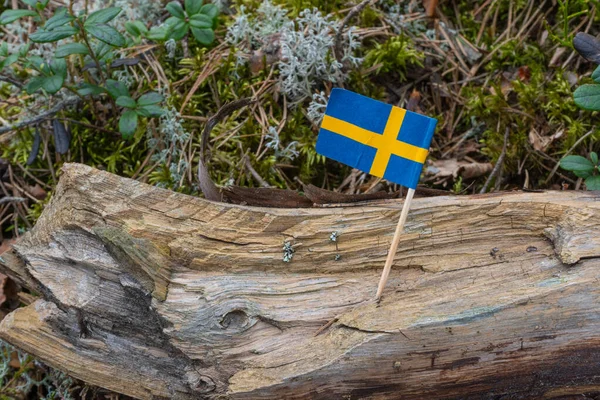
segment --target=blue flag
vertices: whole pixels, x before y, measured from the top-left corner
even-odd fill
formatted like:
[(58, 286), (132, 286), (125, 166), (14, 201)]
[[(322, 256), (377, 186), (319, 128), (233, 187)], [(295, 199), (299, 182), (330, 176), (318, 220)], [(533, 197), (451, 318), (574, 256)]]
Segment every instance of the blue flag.
[(363, 171), (409, 188), (415, 189), (419, 180), (423, 165), (427, 156), (436, 125), (437, 120), (342, 89), (336, 89), (332, 91), (318, 137), (316, 148), (318, 153)]

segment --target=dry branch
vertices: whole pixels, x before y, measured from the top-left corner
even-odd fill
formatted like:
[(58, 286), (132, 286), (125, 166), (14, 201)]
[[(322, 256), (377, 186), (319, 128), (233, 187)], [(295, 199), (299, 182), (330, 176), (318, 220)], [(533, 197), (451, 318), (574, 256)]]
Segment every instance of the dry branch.
[[(371, 302), (401, 206), (401, 200), (384, 200), (348, 206), (306, 209), (269, 209), (212, 202), (157, 188), (76, 164), (66, 165), (55, 195), (35, 227), (1, 257), (0, 269), (40, 296), (37, 301), (8, 315), (0, 326), (0, 337), (85, 381), (139, 398), (253, 398), (330, 398), (478, 399), (485, 395), (509, 398), (549, 398), (600, 391), (600, 234), (600, 195), (588, 192), (513, 193), (480, 196), (420, 198), (414, 202), (381, 305)], [(296, 251), (290, 263), (282, 262), (282, 242), (289, 241)], [(339, 233), (337, 244), (328, 240), (333, 230)], [(337, 317), (335, 321), (315, 336), (319, 329)]]

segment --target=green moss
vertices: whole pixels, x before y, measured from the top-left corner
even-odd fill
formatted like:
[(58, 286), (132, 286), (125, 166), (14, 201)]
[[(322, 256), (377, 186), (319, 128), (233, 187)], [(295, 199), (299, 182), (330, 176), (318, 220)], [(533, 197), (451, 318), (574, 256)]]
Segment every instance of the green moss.
[(386, 42), (380, 44), (376, 43), (374, 48), (366, 52), (364, 60), (364, 68), (374, 68), (377, 75), (393, 73), (399, 76), (400, 81), (406, 80), (406, 70), (410, 67), (423, 67), (422, 61), (424, 57), (423, 53), (415, 49), (410, 39), (402, 35), (389, 38)]

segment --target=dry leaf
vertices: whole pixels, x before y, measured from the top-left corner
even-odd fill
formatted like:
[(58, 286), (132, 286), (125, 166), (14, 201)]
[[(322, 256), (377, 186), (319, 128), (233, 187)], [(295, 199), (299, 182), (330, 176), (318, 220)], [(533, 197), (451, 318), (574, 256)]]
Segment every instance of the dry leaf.
[(419, 106), (421, 96), (420, 92), (415, 89), (414, 88), (410, 95), (406, 107), (407, 110), (415, 112), (420, 113), (422, 112)]
[(39, 200), (43, 200), (47, 197), (47, 193), (37, 182), (35, 186), (27, 186), (26, 188), (29, 193), (35, 198)]
[(534, 129), (532, 129), (529, 134), (529, 141), (533, 148), (537, 151), (545, 151), (552, 142), (557, 139), (561, 137), (564, 133), (564, 129), (558, 130), (554, 135), (550, 136), (542, 136)]
[(526, 83), (529, 82), (531, 75), (531, 71), (529, 67), (527, 66), (520, 66), (518, 70), (518, 76), (520, 80)]
[(250, 67), (252, 74), (256, 74), (267, 67), (267, 68), (281, 59), (280, 33), (276, 33), (265, 38), (263, 45), (261, 48), (253, 52), (250, 58)]
[[(502, 96), (506, 99), (509, 94), (513, 91), (513, 86), (510, 80), (503, 74), (501, 79), (500, 88)], [(490, 86), (490, 91), (493, 95), (497, 95), (498, 94), (496, 89), (492, 86)]]
[(456, 178), (460, 176), (466, 179), (475, 178), (487, 174), (493, 169), (493, 165), (490, 163), (471, 163), (454, 159), (449, 159), (447, 160), (439, 160), (431, 162), (427, 168), (426, 173), (436, 179), (449, 177)]

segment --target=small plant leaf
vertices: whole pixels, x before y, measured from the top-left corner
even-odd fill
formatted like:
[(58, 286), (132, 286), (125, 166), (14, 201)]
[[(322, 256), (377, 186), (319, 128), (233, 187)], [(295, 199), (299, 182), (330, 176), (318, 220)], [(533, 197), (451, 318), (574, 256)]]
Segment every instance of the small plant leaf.
[(600, 84), (600, 66), (598, 66), (592, 74), (591, 76), (593, 80)]
[(34, 139), (30, 153), (26, 162), (26, 165), (31, 165), (36, 159), (39, 152), (41, 141), (41, 137), (38, 126), (35, 129)]
[(65, 126), (57, 119), (53, 119), (53, 131), (55, 147), (56, 151), (60, 154), (64, 154), (68, 152), (70, 143), (70, 135)]
[(63, 58), (75, 54), (80, 54), (85, 55), (89, 54), (88, 48), (84, 44), (78, 43), (68, 43), (58, 47), (54, 55), (59, 58)]
[(184, 21), (180, 21), (175, 24), (171, 26), (169, 37), (177, 41), (181, 40), (188, 32), (189, 30), (189, 23), (188, 23)]
[(215, 39), (215, 35), (213, 30), (209, 28), (204, 29), (192, 28), (192, 33), (198, 42), (204, 45), (208, 45), (212, 43)]
[(150, 40), (158, 41), (162, 41), (166, 40), (169, 32), (166, 26), (162, 26), (158, 27), (155, 27), (149, 30), (149, 31), (146, 35), (146, 37)]
[(578, 32), (573, 41), (573, 45), (577, 52), (582, 56), (590, 61), (600, 64), (600, 41), (593, 36), (589, 34), (582, 32)]
[(598, 165), (599, 158), (597, 153), (592, 151), (590, 154), (590, 159), (594, 165)]
[(219, 12), (219, 8), (214, 4), (206, 4), (200, 9), (200, 13), (209, 17), (213, 20), (218, 16)]
[(159, 117), (165, 114), (165, 110), (159, 106), (155, 105), (150, 105), (146, 106), (140, 107), (136, 110), (139, 115), (145, 117)]
[(48, 19), (44, 26), (44, 29), (49, 31), (67, 24), (74, 20), (75, 18), (67, 13), (67, 9), (64, 7), (60, 7), (51, 18)]
[(86, 19), (84, 24), (86, 28), (92, 25), (101, 24), (105, 24), (114, 19), (122, 10), (120, 7), (111, 7), (99, 10), (92, 13)]
[(587, 178), (592, 175), (592, 172), (590, 171), (572, 171), (577, 177), (586, 179)]
[(77, 91), (81, 96), (94, 95), (98, 95), (106, 92), (106, 90), (102, 87), (84, 82)]
[(587, 178), (585, 181), (586, 186), (587, 190), (591, 190), (593, 191), (600, 190), (600, 175), (595, 175), (597, 176), (592, 176)]
[(90, 34), (103, 42), (116, 47), (123, 47), (126, 45), (126, 41), (124, 37), (114, 28), (108, 25), (102, 24), (97, 24), (91, 25), (85, 27), (86, 31)]
[(0, 25), (5, 25), (15, 21), (20, 18), (31, 16), (36, 16), (38, 15), (35, 11), (19, 9), (12, 9), (6, 10), (0, 15)]
[(183, 9), (181, 5), (178, 1), (172, 1), (166, 5), (166, 10), (173, 16), (179, 19), (185, 19), (185, 14)]
[(25, 87), (25, 91), (29, 94), (33, 94), (39, 90), (42, 86), (44, 82), (45, 78), (45, 77), (41, 76), (37, 76), (37, 77), (30, 78)]
[(190, 25), (195, 28), (212, 28), (213, 23), (213, 19), (203, 14), (196, 14), (190, 18)]
[(62, 58), (58, 58), (51, 60), (51, 61), (49, 65), (50, 69), (50, 70), (53, 74), (57, 75), (61, 75), (62, 77), (66, 78), (67, 74), (67, 65), (66, 61)]
[(132, 98), (128, 96), (121, 96), (116, 99), (116, 104), (119, 106), (132, 109), (136, 108), (137, 105), (135, 100)]
[(563, 169), (571, 171), (594, 171), (594, 164), (589, 160), (581, 156), (575, 155), (570, 155), (565, 157), (560, 161), (560, 165)]
[(164, 97), (160, 94), (156, 92), (148, 92), (138, 98), (137, 103), (140, 107), (157, 104), (163, 101)]
[(142, 22), (138, 21), (129, 21), (125, 23), (125, 28), (127, 32), (131, 35), (135, 37), (138, 37), (149, 32), (147, 28)]
[(39, 29), (28, 37), (34, 42), (41, 43), (46, 43), (55, 42), (62, 39), (72, 36), (78, 32), (76, 28), (69, 26), (62, 26), (50, 31)]
[(42, 83), (42, 87), (44, 90), (50, 94), (54, 94), (56, 93), (61, 89), (65, 79), (64, 76), (60, 75), (56, 74), (58, 75), (53, 75), (45, 78)]
[(586, 84), (577, 88), (574, 93), (574, 100), (577, 105), (581, 108), (588, 110), (596, 111), (600, 110), (600, 84)]
[(138, 118), (137, 114), (134, 110), (130, 110), (123, 113), (120, 119), (119, 124), (119, 130), (123, 138), (127, 139), (133, 136), (137, 128)]
[(18, 61), (19, 55), (17, 54), (11, 54), (2, 61), (1, 65), (2, 69), (3, 69), (13, 64)]
[(130, 97), (128, 89), (124, 83), (119, 81), (113, 80), (106, 80), (106, 89), (108, 92), (115, 100), (123, 96)]
[(199, 13), (202, 7), (203, 1), (201, 0), (185, 0), (185, 9), (188, 15), (191, 16), (196, 14)]

